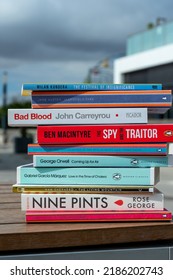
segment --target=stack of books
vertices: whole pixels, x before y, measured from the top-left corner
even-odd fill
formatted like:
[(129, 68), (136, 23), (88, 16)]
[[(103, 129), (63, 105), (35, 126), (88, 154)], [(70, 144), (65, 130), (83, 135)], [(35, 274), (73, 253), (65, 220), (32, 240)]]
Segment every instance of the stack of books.
[(148, 114), (158, 113), (163, 115), (172, 105), (172, 91), (163, 89), (161, 84), (23, 84), (22, 89), (22, 95), (31, 95), (32, 109), (9, 109), (8, 116), (8, 122), (10, 126), (37, 126), (37, 143), (28, 145), (28, 154), (33, 156), (33, 163), (17, 167), (17, 182), (13, 187), (13, 191), (21, 193), (22, 210), (26, 212), (26, 222), (61, 222), (142, 221), (172, 221), (172, 213), (164, 207), (164, 194), (159, 191), (156, 186), (160, 179), (160, 167), (173, 166), (173, 124), (148, 124)]

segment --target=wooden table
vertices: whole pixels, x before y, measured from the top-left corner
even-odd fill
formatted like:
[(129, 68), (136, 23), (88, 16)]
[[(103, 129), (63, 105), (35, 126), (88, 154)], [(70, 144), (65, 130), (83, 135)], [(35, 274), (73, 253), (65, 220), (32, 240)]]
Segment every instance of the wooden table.
[(17, 252), (26, 253), (32, 250), (37, 253), (41, 250), (54, 250), (58, 251), (63, 249), (70, 250), (80, 250), (80, 248), (92, 248), (92, 246), (98, 246), (102, 248), (106, 246), (115, 248), (122, 245), (127, 247), (131, 244), (143, 245), (147, 242), (152, 242), (153, 246), (164, 242), (173, 244), (173, 222), (129, 222), (121, 223), (123, 222), (111, 223), (80, 223), (34, 224), (25, 224), (25, 213), (21, 211), (20, 194), (12, 193), (10, 185), (1, 185), (0, 188), (0, 255), (7, 253), (13, 253)]

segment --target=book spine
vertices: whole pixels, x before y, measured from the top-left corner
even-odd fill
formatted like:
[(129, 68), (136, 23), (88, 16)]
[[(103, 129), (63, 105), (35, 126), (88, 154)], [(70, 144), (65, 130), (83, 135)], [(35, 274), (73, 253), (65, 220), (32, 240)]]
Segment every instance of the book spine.
[(79, 168), (42, 168), (26, 167), (19, 166), (17, 169), (17, 184), (42, 184), (43, 180), (45, 185), (52, 184), (57, 184), (57, 179), (59, 184), (70, 184), (77, 185), (82, 184), (97, 185), (95, 184), (101, 185), (105, 184), (106, 185), (153, 185), (159, 181), (159, 168), (152, 168), (154, 167), (146, 168), (140, 168), (137, 173), (135, 168)]
[(37, 140), (39, 144), (79, 144), (84, 143), (88, 144), (93, 143), (93, 144), (102, 143), (138, 143), (139, 141), (143, 143), (152, 143), (150, 142), (159, 143), (164, 143), (173, 142), (173, 124), (155, 124), (125, 125), (127, 124), (119, 125), (81, 125), (49, 126), (37, 126)]
[(123, 210), (130, 210), (128, 211), (135, 210), (164, 210), (164, 198), (162, 193), (158, 192), (159, 193), (147, 194), (103, 194), (105, 195), (99, 194), (27, 194), (21, 193), (21, 207), (22, 211), (31, 210), (61, 210), (66, 211), (66, 210), (70, 211), (81, 210), (106, 210), (111, 211), (118, 210), (116, 211)]
[(8, 126), (28, 126), (47, 125), (45, 124), (51, 125), (56, 124), (54, 125), (69, 124), (93, 124), (126, 123), (148, 123), (148, 115), (147, 108), (108, 108), (90, 108), (90, 110), (83, 108), (77, 109), (68, 109), (68, 111), (64, 109), (8, 109)]
[(167, 145), (166, 143), (160, 143), (156, 144), (111, 144), (79, 145), (46, 145), (32, 144), (28, 144), (28, 154), (31, 155), (115, 155), (120, 156), (118, 155), (129, 156), (134, 155), (138, 156), (142, 155), (145, 156), (150, 155), (148, 156), (157, 155), (167, 155), (170, 150), (171, 150)]
[(142, 157), (136, 156), (133, 157), (127, 156), (91, 156), (84, 155), (86, 156), (68, 155), (34, 155), (33, 158), (33, 163), (34, 167), (165, 167), (172, 166), (173, 164), (173, 156), (146, 156), (147, 157), (141, 156)]
[(108, 92), (100, 91), (96, 92), (96, 91), (90, 92), (92, 91), (84, 92), (79, 94), (75, 94), (70, 92), (64, 93), (63, 91), (62, 93), (58, 92), (53, 94), (39, 94), (33, 93), (31, 97), (32, 108), (63, 108), (92, 107), (96, 108), (101, 107), (147, 107), (145, 108), (152, 107), (166, 107), (170, 108), (172, 104), (172, 95), (170, 90), (164, 91), (151, 91), (147, 92), (143, 91), (125, 91), (127, 92), (119, 91), (111, 91), (113, 92), (107, 91)]
[(154, 187), (148, 186), (132, 186), (134, 185), (128, 186), (120, 185), (115, 187), (111, 185), (58, 185), (60, 186), (52, 185), (34, 185), (36, 186), (30, 185), (20, 185), (14, 184), (12, 190), (16, 193), (66, 193), (105, 193), (103, 194), (108, 193), (108, 194), (113, 193), (113, 194), (118, 193), (131, 193), (129, 194), (136, 193), (153, 193), (154, 191)]
[(63, 212), (54, 211), (53, 213), (48, 211), (39, 212), (33, 211), (26, 211), (26, 222), (28, 223), (41, 222), (105, 222), (132, 221), (171, 221), (172, 219), (172, 214), (170, 211), (164, 210), (166, 211), (151, 211), (153, 212), (145, 211), (141, 212), (135, 211), (130, 211), (132, 212), (127, 211), (121, 212), (122, 211), (102, 212), (98, 212), (100, 211), (94, 213), (94, 211), (86, 212), (88, 211), (70, 212)]
[(57, 90), (64, 91), (70, 90), (72, 91), (91, 90), (140, 90), (162, 90), (162, 84), (97, 84), (99, 83), (91, 84), (84, 83), (78, 84), (79, 83), (73, 84), (23, 84), (22, 86), (21, 95), (26, 96), (32, 95), (32, 91), (36, 91), (40, 92), (45, 91), (59, 91)]

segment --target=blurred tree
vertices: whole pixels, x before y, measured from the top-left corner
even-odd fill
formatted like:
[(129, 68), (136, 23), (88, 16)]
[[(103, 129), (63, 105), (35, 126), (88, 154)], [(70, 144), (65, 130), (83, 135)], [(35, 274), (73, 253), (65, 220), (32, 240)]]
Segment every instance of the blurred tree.
[(153, 29), (155, 27), (154, 23), (150, 22), (147, 24), (147, 29)]

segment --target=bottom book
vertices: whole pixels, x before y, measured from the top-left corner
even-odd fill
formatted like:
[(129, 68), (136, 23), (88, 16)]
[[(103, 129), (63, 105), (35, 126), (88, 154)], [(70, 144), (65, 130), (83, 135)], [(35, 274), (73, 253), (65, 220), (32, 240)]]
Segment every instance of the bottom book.
[(53, 222), (51, 223), (58, 222), (111, 222), (128, 221), (126, 222), (135, 221), (171, 221), (172, 219), (172, 213), (166, 209), (162, 210), (156, 210), (136, 211), (138, 210), (130, 211), (75, 211), (31, 211), (33, 210), (26, 211), (26, 222), (29, 223), (40, 223)]

